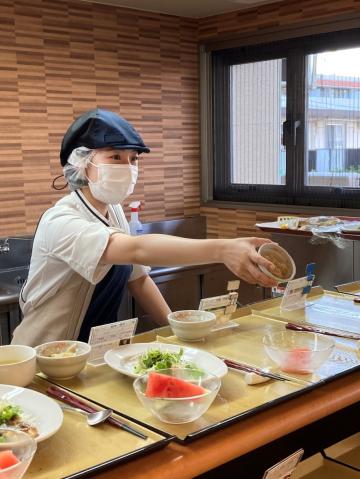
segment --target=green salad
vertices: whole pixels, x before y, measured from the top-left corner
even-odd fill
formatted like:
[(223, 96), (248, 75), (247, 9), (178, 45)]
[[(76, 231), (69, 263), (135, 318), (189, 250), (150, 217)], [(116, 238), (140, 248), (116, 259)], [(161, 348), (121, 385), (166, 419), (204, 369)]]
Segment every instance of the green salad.
[(166, 369), (174, 367), (182, 367), (194, 369), (199, 369), (194, 363), (183, 361), (183, 348), (181, 348), (178, 353), (166, 351), (162, 351), (158, 349), (151, 349), (141, 355), (138, 360), (136, 365), (134, 367), (134, 372), (137, 374), (142, 374), (150, 370), (155, 370)]
[(17, 417), (20, 416), (21, 412), (22, 412), (20, 407), (19, 406), (10, 404), (6, 402), (0, 402), (0, 425), (5, 424)]

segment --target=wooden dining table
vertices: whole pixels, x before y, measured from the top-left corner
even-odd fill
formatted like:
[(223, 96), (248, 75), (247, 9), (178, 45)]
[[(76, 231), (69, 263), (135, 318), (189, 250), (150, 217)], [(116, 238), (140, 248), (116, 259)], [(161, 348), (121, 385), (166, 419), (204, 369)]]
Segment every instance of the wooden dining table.
[[(242, 458), (252, 457), (252, 470), (260, 464), (261, 475), (253, 475), (248, 469), (246, 479), (261, 477), (266, 468), (293, 452), (292, 445), (297, 444), (310, 454), (360, 430), (360, 370), (355, 371), (318, 386), (299, 396), (288, 400), (217, 431), (188, 443), (182, 444), (172, 441), (162, 449), (96, 475), (97, 479), (114, 479), (120, 477), (146, 479), (188, 479), (204, 474), (214, 474), (214, 470), (219, 472), (211, 477), (227, 477), (231, 473), (238, 471)], [(159, 340), (159, 335), (152, 331), (142, 335), (134, 341), (146, 341)], [(172, 333), (169, 328), (162, 328), (161, 332), (165, 337)], [(308, 449), (309, 442), (313, 443)], [(287, 446), (290, 441), (290, 445), (287, 451)]]
[[(172, 442), (163, 449), (96, 475), (98, 479), (136, 478), (141, 479), (188, 479), (207, 472), (266, 445), (270, 447), (273, 442), (331, 415), (335, 415), (350, 406), (357, 406), (360, 413), (360, 370), (348, 375), (335, 380), (303, 395), (271, 408), (205, 437), (186, 445), (179, 444)], [(329, 434), (329, 430), (325, 426), (324, 434)], [(359, 421), (359, 413), (353, 421)]]

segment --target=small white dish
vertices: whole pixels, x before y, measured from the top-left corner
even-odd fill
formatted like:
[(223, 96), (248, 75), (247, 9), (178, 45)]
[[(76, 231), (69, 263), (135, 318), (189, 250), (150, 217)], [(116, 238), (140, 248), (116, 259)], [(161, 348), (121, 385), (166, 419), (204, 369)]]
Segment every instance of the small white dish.
[(203, 339), (211, 333), (216, 321), (216, 316), (214, 313), (200, 310), (182, 310), (180, 311), (176, 311), (171, 313), (167, 316), (169, 324), (174, 334), (180, 339), (186, 341), (198, 341)]

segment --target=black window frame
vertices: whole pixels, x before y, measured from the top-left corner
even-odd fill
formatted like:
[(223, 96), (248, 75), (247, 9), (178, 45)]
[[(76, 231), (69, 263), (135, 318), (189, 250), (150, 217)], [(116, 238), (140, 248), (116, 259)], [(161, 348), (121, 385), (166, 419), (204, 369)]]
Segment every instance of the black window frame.
[[(218, 49), (210, 52), (211, 78), (210, 105), (212, 122), (211, 149), (213, 181), (212, 190), (212, 199), (216, 201), (276, 204), (340, 208), (360, 208), (360, 188), (325, 187), (305, 186), (306, 150), (306, 59), (307, 55), (331, 50), (360, 47), (360, 27), (351, 29), (310, 35), (271, 42), (242, 45), (234, 48)], [(286, 116), (283, 135), (286, 151), (286, 185), (247, 185), (231, 183), (230, 126), (230, 80), (230, 65), (275, 59), (286, 58), (287, 99)]]

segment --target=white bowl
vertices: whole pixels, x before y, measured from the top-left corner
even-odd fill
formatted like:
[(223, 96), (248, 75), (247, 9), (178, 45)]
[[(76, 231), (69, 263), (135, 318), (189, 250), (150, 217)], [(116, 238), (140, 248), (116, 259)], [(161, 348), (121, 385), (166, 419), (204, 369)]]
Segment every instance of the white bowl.
[(168, 314), (168, 318), (169, 324), (174, 334), (180, 339), (187, 341), (197, 341), (202, 339), (209, 334), (214, 326), (216, 319), (215, 313), (198, 310), (181, 310), (183, 311), (178, 311)]
[(259, 249), (259, 254), (273, 263), (276, 269), (274, 271), (270, 271), (261, 265), (259, 265), (260, 270), (269, 277), (281, 283), (289, 281), (293, 279), (296, 273), (296, 267), (293, 259), (285, 249), (276, 244), (272, 243), (267, 243), (262, 245)]
[(24, 387), (31, 383), (36, 373), (36, 352), (34, 348), (24, 345), (5, 345), (0, 347), (0, 383)]
[[(36, 347), (37, 357), (37, 363), (40, 371), (50, 378), (59, 379), (69, 379), (77, 375), (85, 366), (91, 350), (91, 346), (85, 342), (65, 340), (63, 341), (56, 341), (45, 343)], [(73, 356), (61, 357), (51, 357), (50, 354), (57, 354), (65, 352), (71, 346), (77, 349)]]

